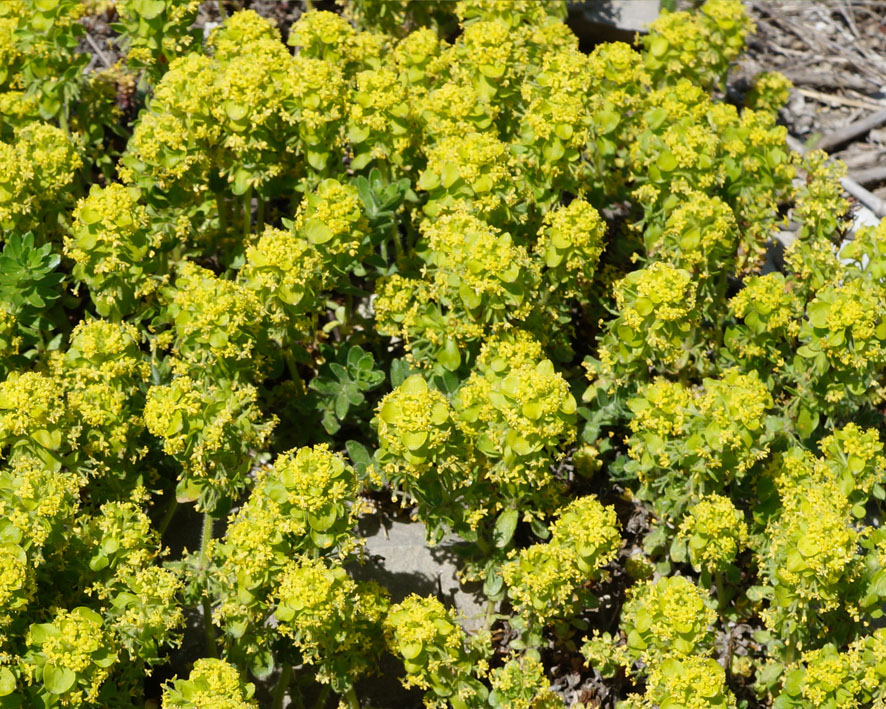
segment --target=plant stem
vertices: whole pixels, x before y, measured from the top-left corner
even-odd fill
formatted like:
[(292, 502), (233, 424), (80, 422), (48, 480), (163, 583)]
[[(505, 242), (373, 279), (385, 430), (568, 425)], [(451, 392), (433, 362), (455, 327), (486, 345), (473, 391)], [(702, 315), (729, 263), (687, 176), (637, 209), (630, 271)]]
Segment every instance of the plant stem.
[(354, 299), (352, 294), (349, 293), (345, 295), (345, 320), (340, 329), (342, 339), (345, 339), (353, 330), (354, 308)]
[(325, 705), (330, 692), (330, 689), (328, 685), (323, 685), (320, 694), (315, 703), (315, 709), (322, 709)]
[(717, 595), (718, 607), (721, 617), (727, 606), (726, 591), (724, 580), (724, 574), (720, 571), (716, 571), (714, 574), (714, 578)]
[(495, 618), (495, 610), (496, 602), (490, 598), (487, 602), (485, 615), (484, 626), (485, 630), (490, 630)]
[(257, 211), (257, 227), (256, 231), (260, 233), (264, 231), (265, 223), (265, 201), (260, 195), (257, 200), (258, 204)]
[(165, 514), (158, 527), (158, 530), (161, 537), (163, 536), (178, 508), (178, 502), (174, 496), (167, 509)]
[(227, 229), (227, 220), (226, 218), (224, 200), (222, 194), (219, 192), (215, 194), (216, 200), (216, 205), (217, 209), (220, 233), (224, 234)]
[(251, 233), (252, 227), (252, 200), (253, 188), (249, 187), (244, 195), (244, 202), (243, 206), (244, 210), (244, 232), (243, 230), (244, 237), (248, 238)]
[(272, 709), (282, 709), (283, 701), (290, 683), (292, 671), (292, 664), (286, 663), (282, 666), (280, 675), (274, 691)]
[[(203, 613), (203, 621), (205, 638), (207, 646), (207, 652), (211, 658), (217, 658), (218, 654), (214, 629), (212, 619), (212, 612), (210, 600), (204, 588), (204, 594), (201, 600), (201, 605)], [(209, 512), (204, 512), (201, 540), (200, 557), (199, 559), (201, 571), (205, 571), (208, 567), (208, 559), (209, 545), (212, 538), (213, 519)]]
[(220, 16), (222, 21), (227, 20), (227, 13), (224, 7), (223, 0), (217, 0), (217, 5)]
[(297, 369), (297, 364), (292, 356), (288, 351), (284, 351), (284, 359), (290, 375), (297, 388), (298, 394), (302, 397), (306, 393), (304, 383)]
[(405, 254), (403, 245), (400, 238), (399, 230), (395, 224), (392, 229), (392, 238), (395, 247), (396, 261), (398, 268), (402, 270), (405, 266)]
[(59, 121), (60, 127), (65, 135), (70, 135), (69, 124), (69, 111), (66, 101), (62, 106), (61, 111), (59, 115)]
[(360, 703), (356, 693), (355, 689), (352, 685), (349, 689), (344, 696), (347, 701), (349, 709), (360, 709)]

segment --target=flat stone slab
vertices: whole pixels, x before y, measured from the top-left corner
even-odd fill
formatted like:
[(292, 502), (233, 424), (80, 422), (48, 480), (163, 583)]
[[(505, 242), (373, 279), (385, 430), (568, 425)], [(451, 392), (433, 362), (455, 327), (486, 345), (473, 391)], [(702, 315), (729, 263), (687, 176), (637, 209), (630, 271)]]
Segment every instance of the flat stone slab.
[(650, 24), (656, 20), (660, 13), (660, 0), (610, 0), (606, 2), (580, 2), (570, 3), (570, 12), (589, 24), (610, 26), (628, 32), (646, 32)]
[(389, 590), (394, 601), (398, 602), (412, 593), (437, 596), (443, 603), (457, 611), (466, 630), (473, 631), (483, 627), (486, 611), (486, 599), (479, 584), (466, 587), (459, 583), (457, 574), (456, 555), (452, 549), (458, 539), (447, 539), (432, 548), (426, 543), (425, 528), (423, 523), (392, 521), (383, 526), (375, 518), (365, 518), (360, 525), (360, 533), (366, 540), (365, 550), (366, 560), (362, 565), (348, 566), (356, 579), (377, 581)]

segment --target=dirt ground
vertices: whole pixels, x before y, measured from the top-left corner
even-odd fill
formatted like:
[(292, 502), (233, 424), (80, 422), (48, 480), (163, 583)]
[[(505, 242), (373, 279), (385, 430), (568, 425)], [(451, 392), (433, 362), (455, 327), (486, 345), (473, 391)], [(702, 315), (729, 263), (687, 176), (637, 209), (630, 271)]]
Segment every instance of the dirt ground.
[[(886, 109), (886, 3), (882, 0), (791, 0), (779, 2), (747, 2), (748, 8), (757, 25), (757, 32), (750, 39), (747, 52), (733, 76), (736, 88), (759, 71), (780, 71), (795, 83), (790, 100), (780, 116), (792, 135), (811, 148), (852, 124)], [(835, 147), (830, 154), (846, 163), (850, 177), (882, 199), (886, 197), (886, 116), (885, 112), (879, 126)]]

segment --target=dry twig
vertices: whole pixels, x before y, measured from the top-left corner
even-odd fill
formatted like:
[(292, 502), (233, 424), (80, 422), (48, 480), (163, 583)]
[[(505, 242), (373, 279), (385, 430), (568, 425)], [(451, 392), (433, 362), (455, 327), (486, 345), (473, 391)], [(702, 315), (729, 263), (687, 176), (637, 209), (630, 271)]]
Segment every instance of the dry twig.
[(836, 148), (860, 136), (885, 123), (886, 123), (886, 109), (882, 109), (860, 120), (854, 122), (825, 136), (817, 143), (815, 147), (826, 151), (831, 152)]

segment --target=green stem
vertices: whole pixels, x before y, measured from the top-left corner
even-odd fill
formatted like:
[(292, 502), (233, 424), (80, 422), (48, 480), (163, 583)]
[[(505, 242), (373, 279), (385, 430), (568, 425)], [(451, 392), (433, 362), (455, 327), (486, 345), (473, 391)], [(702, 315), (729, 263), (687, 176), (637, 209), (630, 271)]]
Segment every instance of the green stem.
[(265, 223), (265, 200), (260, 196), (258, 197), (257, 220), (257, 232), (260, 233), (264, 231)]
[(392, 238), (395, 247), (396, 261), (398, 268), (402, 270), (405, 268), (405, 252), (400, 237), (399, 230), (396, 225), (392, 229)]
[(178, 508), (178, 502), (174, 496), (167, 509), (165, 514), (158, 527), (159, 534), (162, 538), (172, 519)]
[(290, 375), (297, 388), (299, 396), (303, 396), (306, 394), (304, 383), (297, 369), (297, 364), (291, 354), (288, 351), (284, 353), (284, 359)]
[(217, 0), (217, 5), (220, 16), (222, 21), (227, 20), (227, 13), (224, 7), (223, 0)]
[(353, 330), (354, 308), (354, 299), (352, 294), (345, 294), (345, 321), (340, 328), (342, 339), (345, 339)]
[(249, 187), (244, 196), (244, 232), (243, 230), (244, 237), (249, 237), (252, 229), (252, 200), (253, 188)]
[(213, 524), (213, 519), (209, 512), (205, 512), (203, 518), (203, 522), (201, 534), (200, 561), (201, 569), (206, 569), (208, 565), (208, 559), (209, 545), (212, 538)]
[(219, 233), (224, 234), (227, 230), (227, 222), (224, 201), (222, 194), (219, 192), (215, 194), (216, 199), (216, 203), (219, 225)]
[(360, 703), (356, 693), (355, 689), (352, 685), (345, 694), (344, 697), (347, 701), (349, 709), (360, 709)]
[(272, 709), (282, 709), (284, 699), (289, 686), (292, 672), (292, 668), (291, 664), (287, 663), (282, 666), (280, 675), (274, 691)]
[(59, 115), (59, 121), (61, 129), (65, 135), (69, 135), (69, 111), (68, 106), (66, 101), (62, 106), (61, 111)]
[[(204, 588), (204, 594), (201, 600), (201, 604), (203, 613), (203, 619), (204, 631), (208, 655), (212, 658), (217, 658), (218, 656), (215, 633), (212, 620), (212, 612), (210, 600)], [(213, 519), (209, 512), (204, 512), (201, 540), (200, 557), (199, 559), (201, 571), (206, 571), (208, 567), (208, 561), (209, 545), (212, 538)]]
[(726, 590), (725, 581), (723, 573), (717, 570), (714, 574), (714, 578), (717, 595), (718, 607), (721, 617), (727, 606)]
[(484, 623), (484, 627), (486, 631), (490, 630), (495, 618), (495, 608), (496, 602), (490, 598), (487, 602)]
[(315, 709), (322, 709), (326, 706), (326, 702), (330, 693), (330, 689), (328, 685), (323, 685), (318, 698), (315, 703)]

